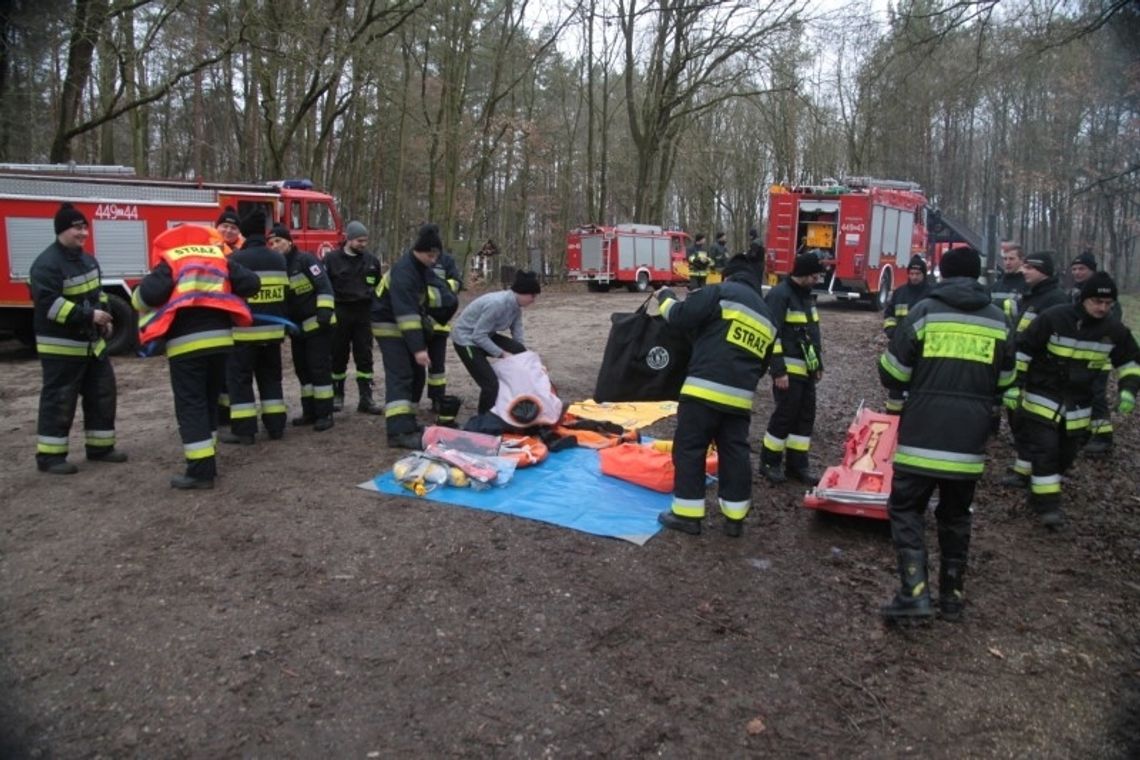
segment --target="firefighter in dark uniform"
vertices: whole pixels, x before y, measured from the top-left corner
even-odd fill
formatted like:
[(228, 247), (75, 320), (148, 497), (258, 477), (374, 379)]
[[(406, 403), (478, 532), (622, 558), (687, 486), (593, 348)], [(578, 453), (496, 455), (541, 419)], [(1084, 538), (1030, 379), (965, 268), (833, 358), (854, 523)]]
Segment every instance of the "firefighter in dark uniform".
[(89, 461), (125, 462), (128, 455), (115, 448), (116, 383), (105, 340), (112, 333), (113, 321), (101, 283), (101, 270), (95, 258), (85, 253), (82, 247), (88, 236), (88, 219), (79, 211), (65, 202), (53, 217), (56, 240), (35, 258), (29, 273), (29, 287), (34, 307), (34, 330), (43, 379), (38, 411), (36, 463), (39, 471), (54, 474), (72, 474), (78, 471), (76, 465), (67, 461), (70, 430), (79, 400), (82, 395), (86, 455)]
[(233, 346), (232, 327), (251, 324), (252, 318), (244, 297), (257, 293), (260, 285), (259, 277), (222, 253), (219, 232), (195, 225), (184, 225), (162, 232), (153, 242), (154, 257), (160, 261), (134, 291), (132, 300), (140, 315), (140, 342), (145, 347), (164, 340), (178, 426), (186, 463), (185, 473), (170, 480), (175, 489), (212, 489), (216, 478), (217, 396), (226, 383), (226, 361)]
[(293, 243), (289, 230), (281, 223), (272, 228), (268, 238), (268, 246), (285, 257), (289, 287), (287, 295), (287, 318), (299, 327), (299, 332), (291, 337), (291, 354), (295, 372), (301, 387), (301, 415), (291, 420), (294, 426), (312, 425), (317, 432), (333, 428), (333, 388), (331, 376), (331, 340), (332, 326), (335, 322), (335, 303), (332, 288), (323, 265), (313, 254), (298, 250)]
[(380, 281), (381, 267), (379, 260), (367, 250), (368, 231), (360, 221), (350, 221), (345, 229), (346, 240), (343, 246), (325, 255), (324, 262), (335, 295), (336, 315), (332, 347), (332, 376), (334, 388), (334, 411), (340, 411), (343, 407), (350, 349), (356, 368), (356, 379), (359, 392), (358, 412), (378, 415), (383, 413), (383, 407), (373, 399), (373, 362), (370, 314), (373, 293)]
[(421, 428), (415, 420), (416, 401), (422, 394), (430, 362), (425, 332), (427, 309), (448, 307), (448, 297), (454, 298), (445, 284), (438, 281), (432, 270), (442, 250), (442, 243), (437, 225), (428, 224), (421, 227), (412, 248), (397, 260), (381, 280), (372, 311), (372, 332), (376, 336), (384, 366), (386, 395), (384, 409), (388, 446), (417, 449), (421, 447)]
[(1025, 256), (1019, 243), (1006, 242), (1001, 245), (1002, 271), (990, 285), (990, 294), (992, 302), (1000, 308), (1013, 325), (1019, 312), (1020, 300), (1029, 287), (1021, 270)]
[(701, 288), (705, 283), (712, 265), (712, 261), (706, 249), (706, 236), (702, 233), (695, 236), (693, 245), (688, 252), (687, 259), (689, 270), (689, 290)]
[[(240, 218), (236, 209), (232, 206), (226, 206), (215, 222), (215, 226), (221, 237), (220, 247), (223, 253), (227, 257), (245, 244), (240, 232)], [(227, 389), (223, 387), (218, 399), (218, 420), (221, 425), (229, 425), (230, 417), (230, 401)]]
[(759, 268), (761, 283), (765, 281), (766, 251), (764, 245), (760, 242), (758, 232), (755, 228), (750, 228), (748, 233), (749, 239), (748, 257), (753, 264)]
[(1140, 382), (1140, 349), (1128, 328), (1110, 314), (1117, 297), (1117, 286), (1106, 273), (1096, 273), (1082, 284), (1079, 303), (1055, 306), (1042, 312), (1017, 339), (1018, 361), (1026, 365), (1024, 386), (1017, 412), (1021, 451), (1031, 464), (1029, 505), (1047, 528), (1059, 528), (1066, 522), (1061, 504), (1061, 481), (1088, 434), (1092, 413), (1094, 379), (1114, 368), (1118, 369), (1119, 413), (1131, 414)]
[(287, 421), (287, 409), (284, 398), (281, 346), (285, 336), (286, 295), (289, 285), (285, 257), (266, 245), (266, 214), (258, 207), (241, 219), (241, 231), (245, 240), (243, 248), (231, 254), (230, 259), (257, 274), (260, 281), (259, 291), (248, 298), (254, 321), (253, 325), (234, 327), (234, 349), (228, 363), (227, 386), (231, 402), (230, 433), (219, 437), (224, 442), (250, 445), (255, 442), (258, 425), (258, 413), (270, 439), (283, 438)]
[[(1061, 287), (1055, 274), (1055, 265), (1052, 251), (1033, 252), (1025, 257), (1022, 264), (1022, 272), (1028, 288), (1021, 298), (1019, 312), (1015, 321), (1014, 338), (1016, 343), (1040, 313), (1053, 306), (1069, 303), (1069, 297)], [(1004, 404), (1010, 411), (1010, 426), (1018, 456), (1001, 481), (1002, 486), (1021, 488), (1029, 485), (1031, 467), (1029, 459), (1023, 448), (1017, 427), (1019, 417), (1013, 413), (1019, 403), (1019, 389), (1015, 387), (1005, 392)], [(1024, 357), (1018, 353), (1019, 386), (1024, 382), (1027, 365)]]
[(773, 379), (773, 392), (776, 406), (769, 420), (762, 446), (759, 472), (773, 484), (784, 483), (789, 476), (807, 485), (815, 485), (818, 479), (809, 466), (809, 452), (816, 411), (816, 383), (823, 377), (822, 348), (819, 320), (812, 289), (819, 281), (824, 269), (817, 255), (810, 251), (797, 256), (790, 276), (770, 290), (766, 298), (778, 335), (769, 372)]
[(984, 472), (986, 442), (989, 435), (989, 414), (994, 396), (1015, 380), (1014, 350), (1005, 316), (979, 281), (982, 257), (972, 248), (955, 248), (944, 255), (941, 264), (942, 282), (900, 322), (879, 364), (880, 379), (887, 388), (908, 392), (899, 423), (898, 444), (893, 460), (894, 474), (888, 509), (902, 587), (881, 612), (888, 621), (933, 616), (928, 585), (925, 540), (925, 511), (936, 487), (939, 494), (936, 515), (940, 553), (939, 605), (944, 619), (956, 620), (961, 616), (971, 530), (971, 505), (977, 481)]
[(755, 389), (768, 366), (777, 334), (768, 308), (761, 295), (761, 269), (743, 255), (734, 256), (725, 266), (725, 282), (698, 290), (681, 303), (670, 289), (664, 288), (655, 293), (666, 321), (693, 334), (693, 349), (687, 376), (681, 390), (673, 449), (675, 485), (671, 509), (658, 515), (661, 525), (690, 534), (699, 534), (705, 513), (705, 462), (709, 443), (716, 443), (718, 458), (718, 503), (726, 521), (723, 528), (728, 536), (738, 537), (751, 504), (751, 474), (749, 432)]
[[(1107, 373), (1100, 373), (1093, 382), (1092, 417), (1088, 441), (1081, 452), (1089, 457), (1104, 457), (1111, 453), (1113, 446), (1113, 424), (1107, 398)], [(1070, 265), (1070, 272), (1074, 286), (1069, 290), (1072, 303), (1080, 303), (1080, 290), (1083, 285), (1098, 269), (1096, 260), (1091, 252), (1086, 251), (1076, 256)], [(1114, 301), (1110, 314), (1114, 318), (1123, 321), (1123, 314), (1119, 301)]]
[(443, 282), (454, 297), (446, 307), (434, 307), (427, 309), (431, 330), (427, 336), (427, 345), (430, 362), (426, 381), (428, 397), (437, 416), (437, 424), (454, 427), (461, 402), (457, 396), (447, 394), (446, 365), (447, 346), (451, 332), (451, 321), (458, 309), (458, 294), (463, 286), (461, 273), (454, 258), (448, 251), (443, 250), (432, 269), (438, 282)]
[(709, 251), (713, 266), (718, 271), (722, 271), (726, 265), (729, 257), (726, 234), (722, 231), (717, 231), (714, 242)]
[[(889, 341), (893, 336), (894, 331), (909, 312), (910, 308), (929, 295), (932, 286), (928, 279), (925, 261), (918, 255), (913, 255), (907, 266), (908, 283), (893, 292), (884, 310), (884, 331)], [(904, 399), (901, 391), (895, 388), (889, 388), (885, 411), (889, 414), (899, 414), (902, 410)]]

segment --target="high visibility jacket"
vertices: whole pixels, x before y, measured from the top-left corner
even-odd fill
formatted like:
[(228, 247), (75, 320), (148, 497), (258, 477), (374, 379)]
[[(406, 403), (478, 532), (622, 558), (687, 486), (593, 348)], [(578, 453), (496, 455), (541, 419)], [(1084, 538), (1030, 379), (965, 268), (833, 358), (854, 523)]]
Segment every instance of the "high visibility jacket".
[(1019, 313), (1021, 300), (1024, 294), (1030, 289), (1025, 281), (1024, 276), (1020, 271), (1009, 273), (1003, 271), (990, 286), (990, 295), (992, 302), (1000, 308), (1012, 324)]
[(300, 325), (304, 334), (319, 329), (318, 311), (327, 310), (325, 324), (335, 323), (335, 304), (332, 286), (324, 266), (313, 254), (299, 250), (293, 245), (284, 256), (289, 284), (286, 301), (286, 313), (290, 320)]
[[(1028, 289), (1021, 299), (1019, 312), (1015, 325), (1015, 340), (1025, 331), (1039, 314), (1054, 306), (1069, 303), (1069, 296), (1061, 289), (1056, 277), (1049, 277)], [(1026, 357), (1018, 355), (1018, 372), (1024, 377), (1027, 368)]]
[(33, 324), (39, 355), (81, 360), (104, 355), (107, 345), (93, 322), (94, 310), (106, 308), (107, 297), (102, 290), (100, 269), (96, 259), (79, 248), (68, 249), (57, 240), (47, 247), (35, 260), (30, 270), (28, 284), (34, 306)]
[(774, 379), (786, 375), (803, 379), (809, 378), (822, 368), (822, 346), (818, 312), (810, 289), (798, 286), (789, 276), (769, 291), (766, 300), (778, 333), (778, 340), (773, 351), (770, 373)]
[(259, 277), (222, 254), (217, 231), (195, 225), (185, 225), (162, 232), (152, 243), (152, 252), (159, 262), (143, 279), (132, 295), (132, 302), (140, 314), (140, 342), (144, 345), (158, 339), (166, 339), (166, 355), (170, 357), (228, 349), (233, 345), (232, 326), (251, 324), (250, 309), (242, 297), (257, 292), (259, 285)]
[(752, 286), (734, 275), (731, 280), (695, 291), (683, 301), (677, 301), (673, 292), (666, 288), (659, 292), (660, 312), (667, 322), (692, 333), (693, 347), (688, 373), (679, 395), (731, 413), (751, 415), (756, 385), (768, 367), (776, 340), (776, 331), (769, 309), (759, 294), (759, 280)]
[(693, 247), (689, 252), (687, 256), (690, 272), (696, 274), (706, 274), (712, 265), (712, 260), (706, 251), (702, 248)]
[(412, 354), (426, 349), (425, 320), (429, 309), (442, 309), (458, 301), (447, 285), (436, 278), (431, 269), (424, 266), (409, 249), (380, 280), (371, 311), (372, 333), (376, 338), (402, 338)]
[(243, 248), (233, 253), (230, 258), (258, 275), (260, 282), (259, 290), (247, 299), (254, 318), (253, 325), (241, 325), (234, 328), (234, 341), (244, 343), (257, 343), (283, 341), (285, 335), (285, 326), (271, 322), (258, 322), (257, 315), (261, 314), (280, 318), (286, 317), (286, 295), (289, 289), (289, 281), (286, 262), (283, 255), (268, 248), (263, 235), (255, 235), (247, 238)]
[(900, 321), (906, 317), (910, 308), (924, 298), (928, 296), (932, 287), (930, 278), (925, 278), (922, 283), (915, 285), (908, 283), (893, 292), (884, 312), (884, 329), (889, 337)]
[(1063, 421), (1066, 432), (1079, 434), (1089, 429), (1093, 396), (1093, 380), (1117, 367), (1119, 388), (1136, 394), (1140, 385), (1140, 351), (1130, 330), (1112, 315), (1100, 320), (1091, 319), (1080, 304), (1064, 304), (1048, 309), (1038, 316), (1017, 339), (1018, 361), (1026, 364), (1021, 405), (1022, 412), (1059, 424)]
[(462, 276), (454, 258), (450, 253), (443, 251), (440, 255), (432, 271), (438, 281), (446, 285), (452, 295), (456, 296), (448, 306), (429, 308), (428, 313), (434, 333), (449, 333), (451, 329), (450, 321), (458, 310), (458, 300), (457, 295), (462, 288)]
[(992, 302), (986, 289), (970, 277), (953, 277), (933, 288), (929, 297), (914, 306), (895, 331), (887, 351), (882, 355), (879, 365), (880, 380), (888, 389), (909, 392), (900, 420), (898, 444), (893, 462), (896, 469), (928, 476), (955, 479), (977, 479), (982, 475), (994, 395), (1014, 382), (1016, 373), (1013, 347), (1004, 313)]

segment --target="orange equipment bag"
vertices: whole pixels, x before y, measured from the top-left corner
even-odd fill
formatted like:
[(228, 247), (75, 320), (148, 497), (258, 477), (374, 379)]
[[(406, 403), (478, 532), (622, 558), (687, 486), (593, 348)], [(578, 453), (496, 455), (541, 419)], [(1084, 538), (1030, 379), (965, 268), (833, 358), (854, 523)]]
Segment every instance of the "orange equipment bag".
[(516, 463), (516, 468), (522, 468), (538, 464), (545, 460), (550, 452), (547, 445), (538, 437), (507, 433), (501, 435), (501, 443), (499, 449), (498, 456), (513, 459)]
[[(627, 444), (629, 443), (598, 450), (602, 473), (662, 493), (671, 493), (674, 488), (675, 473), (671, 452), (658, 449), (650, 445)], [(715, 475), (717, 466), (717, 456), (713, 453), (706, 457), (706, 473)]]

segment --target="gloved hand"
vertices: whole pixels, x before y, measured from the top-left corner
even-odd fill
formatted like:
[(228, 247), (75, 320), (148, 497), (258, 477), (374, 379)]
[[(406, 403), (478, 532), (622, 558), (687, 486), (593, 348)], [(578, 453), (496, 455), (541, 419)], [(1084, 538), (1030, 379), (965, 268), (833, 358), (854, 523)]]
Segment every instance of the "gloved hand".
[(317, 311), (317, 319), (318, 325), (322, 328), (328, 327), (331, 323), (334, 311), (328, 308), (319, 308)]
[(1019, 404), (1021, 391), (1018, 387), (1011, 387), (1004, 392), (1002, 399), (1002, 401), (1005, 407), (1011, 410), (1016, 410)]
[(1131, 414), (1135, 407), (1136, 402), (1134, 394), (1126, 390), (1122, 390), (1119, 395), (1119, 399), (1118, 412), (1122, 414)]

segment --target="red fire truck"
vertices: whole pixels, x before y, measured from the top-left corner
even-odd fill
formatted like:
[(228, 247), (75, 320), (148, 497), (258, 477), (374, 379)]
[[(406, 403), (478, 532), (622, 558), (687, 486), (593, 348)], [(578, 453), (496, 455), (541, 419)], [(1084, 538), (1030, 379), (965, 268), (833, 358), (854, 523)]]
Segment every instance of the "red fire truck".
[(0, 166), (0, 214), (4, 227), (0, 240), (0, 332), (12, 333), (26, 343), (33, 343), (32, 304), (27, 283), (29, 270), (36, 257), (54, 240), (53, 218), (62, 201), (70, 202), (91, 221), (87, 249), (98, 258), (116, 329), (109, 348), (117, 353), (131, 349), (135, 343), (137, 322), (129, 303), (131, 290), (154, 263), (150, 259), (150, 242), (160, 231), (185, 223), (212, 226), (225, 206), (232, 206), (242, 215), (260, 204), (270, 220), (286, 224), (298, 248), (323, 254), (341, 241), (342, 225), (331, 195), (316, 191), (306, 179), (263, 184), (196, 183), (135, 178), (129, 167), (47, 167), (35, 165)]
[[(820, 186), (794, 186), (779, 184), (770, 187), (767, 237), (767, 270), (772, 275), (790, 275), (797, 252), (818, 251), (827, 272), (820, 289), (839, 297), (868, 300), (881, 308), (886, 305), (893, 287), (906, 283), (905, 268), (912, 254), (927, 255), (926, 198), (916, 183), (853, 176), (841, 184), (830, 183)], [(933, 251), (935, 261), (940, 251)]]
[(667, 230), (659, 226), (642, 224), (619, 224), (615, 226), (588, 225), (568, 231), (566, 262), (568, 277), (571, 281), (585, 282), (590, 292), (605, 292), (615, 285), (623, 285), (632, 292), (647, 291), (657, 286), (684, 282), (688, 278), (684, 271), (689, 235), (681, 230)]

